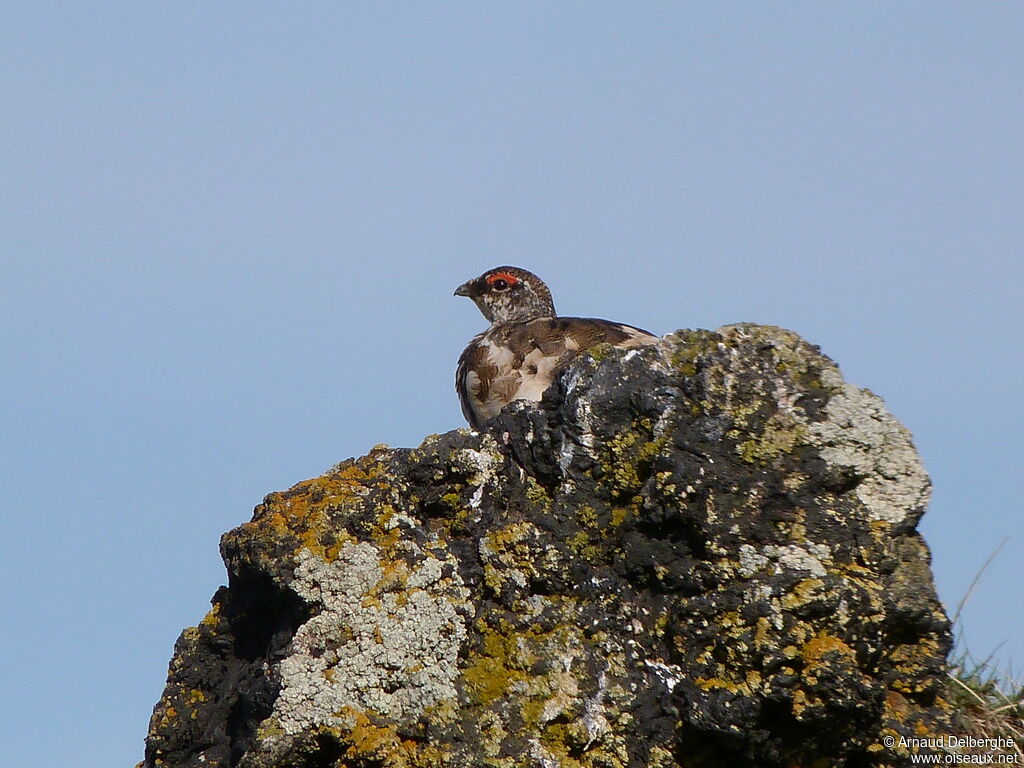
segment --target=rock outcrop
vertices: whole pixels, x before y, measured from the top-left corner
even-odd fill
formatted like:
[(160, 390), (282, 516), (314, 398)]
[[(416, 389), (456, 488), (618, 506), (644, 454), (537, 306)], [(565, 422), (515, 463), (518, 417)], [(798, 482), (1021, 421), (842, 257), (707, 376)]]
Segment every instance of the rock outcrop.
[(846, 384), (833, 363), (796, 335), (777, 328), (743, 325), (672, 334), (658, 345), (628, 352), (599, 347), (575, 361), (539, 404), (514, 403), (482, 433), (459, 430), (428, 438), (415, 450), (381, 448), (263, 500), (249, 522), (223, 536), (222, 551), (230, 579), (199, 626), (186, 629), (176, 645), (165, 692), (154, 711), (146, 748), (145, 766), (434, 768), (472, 766), (562, 768), (705, 766), (876, 766), (905, 764), (916, 740), (948, 733), (948, 707), (941, 697), (950, 626), (934, 591), (927, 547), (915, 529), (928, 501), (929, 483), (907, 432), (872, 393)]

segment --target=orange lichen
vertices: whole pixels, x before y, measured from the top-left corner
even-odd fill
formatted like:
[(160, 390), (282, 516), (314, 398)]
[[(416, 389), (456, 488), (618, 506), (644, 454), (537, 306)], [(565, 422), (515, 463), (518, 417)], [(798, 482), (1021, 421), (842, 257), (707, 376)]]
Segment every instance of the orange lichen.
[(242, 526), (242, 531), (257, 539), (278, 539), (292, 535), (298, 540), (299, 548), (306, 548), (329, 561), (335, 559), (344, 543), (354, 539), (330, 523), (328, 515), (360, 504), (386, 478), (386, 468), (381, 464), (382, 452), (376, 449), (365, 457), (344, 462), (325, 474), (299, 483), (288, 490), (269, 494), (257, 508), (252, 521)]
[(367, 714), (351, 707), (346, 707), (338, 713), (348, 725), (336, 735), (345, 747), (345, 756), (349, 759), (361, 763), (371, 761), (386, 768), (435, 768), (447, 764), (447, 755), (437, 747), (409, 739), (403, 739), (392, 725), (383, 726), (374, 723)]

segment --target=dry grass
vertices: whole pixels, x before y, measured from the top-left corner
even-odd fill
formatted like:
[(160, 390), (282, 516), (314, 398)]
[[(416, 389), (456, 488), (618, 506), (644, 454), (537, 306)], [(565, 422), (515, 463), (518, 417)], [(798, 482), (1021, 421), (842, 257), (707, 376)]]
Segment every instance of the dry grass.
[(1014, 678), (1012, 671), (998, 667), (990, 657), (982, 661), (975, 660), (964, 647), (960, 621), (961, 613), (984, 574), (1005, 543), (1005, 538), (980, 568), (954, 613), (953, 622), (957, 632), (955, 647), (959, 649), (949, 663), (947, 697), (954, 707), (953, 724), (955, 737), (971, 737), (996, 746), (966, 747), (961, 752), (968, 754), (985, 754), (994, 756), (993, 764), (1024, 764), (1024, 682)]
[(991, 746), (964, 748), (964, 753), (1015, 756), (1012, 764), (1024, 764), (1024, 685), (1008, 673), (993, 666), (989, 661), (977, 662), (965, 653), (950, 662), (948, 696), (955, 709), (953, 719), (955, 736), (999, 741), (985, 742)]

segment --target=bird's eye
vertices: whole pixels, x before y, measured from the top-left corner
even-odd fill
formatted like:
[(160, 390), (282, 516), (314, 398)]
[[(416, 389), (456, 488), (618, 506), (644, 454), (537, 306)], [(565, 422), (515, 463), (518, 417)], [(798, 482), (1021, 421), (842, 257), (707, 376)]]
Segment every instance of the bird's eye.
[(491, 284), (493, 289), (500, 291), (506, 290), (509, 286), (509, 282), (504, 279), (500, 278), (495, 280)]

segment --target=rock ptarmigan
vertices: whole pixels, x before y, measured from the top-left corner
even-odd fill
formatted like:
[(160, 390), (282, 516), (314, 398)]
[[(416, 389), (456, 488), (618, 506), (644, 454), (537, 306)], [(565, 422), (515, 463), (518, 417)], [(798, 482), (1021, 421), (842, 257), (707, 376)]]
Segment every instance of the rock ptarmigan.
[(455, 382), (463, 413), (472, 428), (479, 429), (483, 423), (497, 415), (505, 405), (515, 400), (539, 401), (557, 373), (575, 356), (601, 343), (626, 348), (656, 343), (659, 338), (642, 329), (601, 319), (556, 316), (551, 294), (547, 286), (533, 273), (517, 267), (501, 266), (492, 269), (456, 288), (455, 295), (471, 298), (492, 325), (472, 339), (460, 357)]

